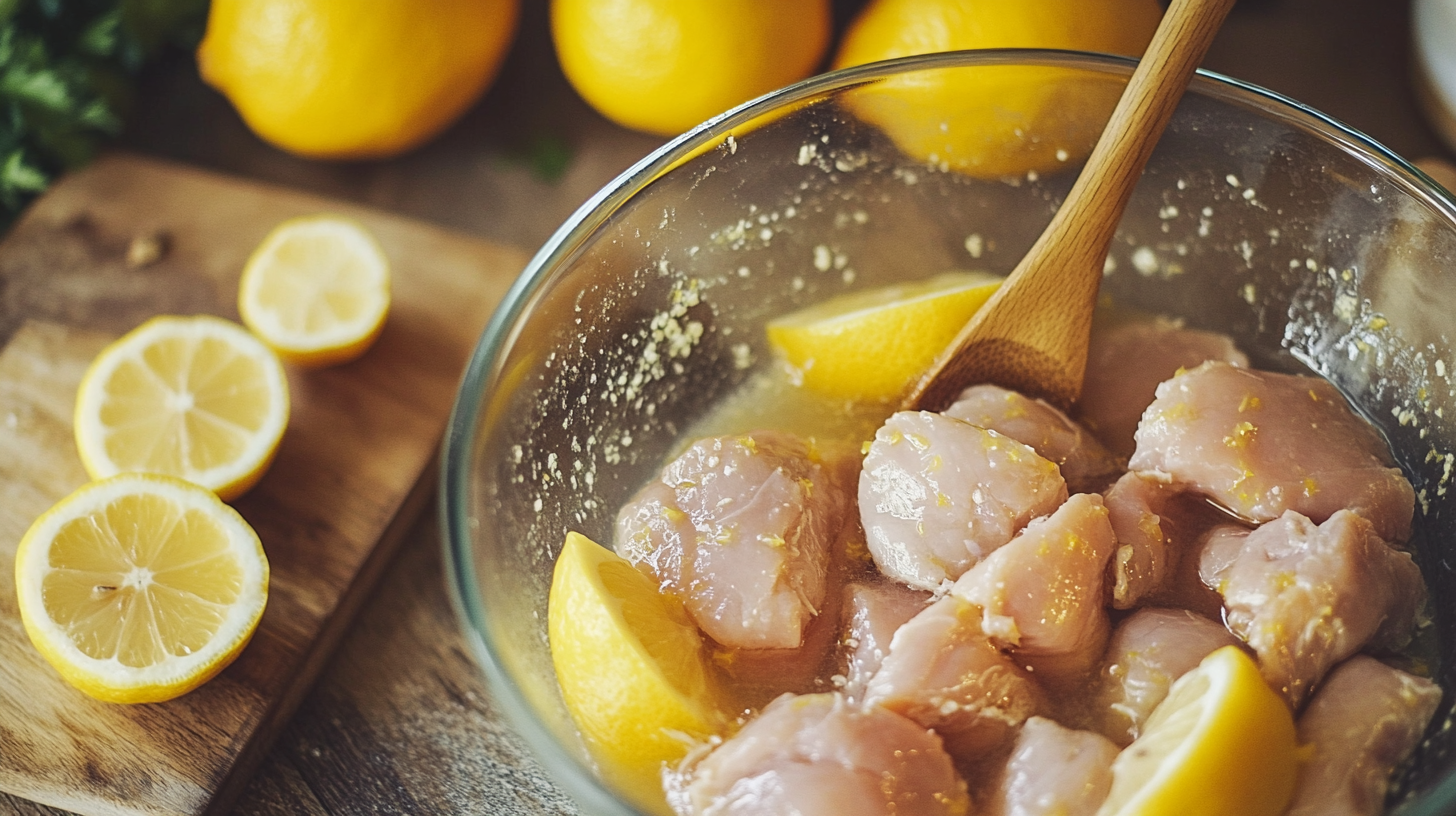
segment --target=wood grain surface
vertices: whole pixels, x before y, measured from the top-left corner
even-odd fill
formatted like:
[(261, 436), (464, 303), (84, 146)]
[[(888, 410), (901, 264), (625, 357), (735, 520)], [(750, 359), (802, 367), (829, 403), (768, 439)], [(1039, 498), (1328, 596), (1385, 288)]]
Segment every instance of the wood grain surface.
[[(0, 247), (0, 544), (0, 790), (85, 814), (191, 814), (226, 810), (295, 708), (431, 493), (437, 447), (463, 366), (489, 314), (524, 263), (523, 254), (404, 219), (330, 201), (129, 155), (114, 155), (65, 180), (33, 207)], [(34, 518), (87, 479), (69, 435), (75, 390), (88, 362), (103, 345), (153, 314), (206, 312), (234, 318), (237, 277), (249, 252), (279, 220), (324, 210), (359, 218), (376, 236), (394, 265), (393, 311), (377, 344), (355, 363), (317, 371), (289, 370), (293, 415), (275, 462), (258, 486), (233, 503), (260, 534), (272, 569), (269, 605), (251, 645), (221, 676), (191, 694), (159, 705), (120, 706), (97, 702), (66, 685), (30, 646), (17, 616), (11, 573), (16, 543)]]

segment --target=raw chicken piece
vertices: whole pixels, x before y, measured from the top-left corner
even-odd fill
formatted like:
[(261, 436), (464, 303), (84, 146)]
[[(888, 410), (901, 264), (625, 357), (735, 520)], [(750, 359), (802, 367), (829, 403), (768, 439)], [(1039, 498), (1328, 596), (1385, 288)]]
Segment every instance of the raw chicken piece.
[(861, 699), (869, 679), (880, 667), (896, 630), (926, 608), (931, 598), (929, 593), (912, 589), (883, 579), (849, 584), (844, 590), (843, 605), (844, 632), (843, 641), (847, 651), (844, 692), (852, 701)]
[(799, 647), (806, 627), (825, 602), (831, 546), (852, 499), (837, 462), (822, 462), (808, 443), (789, 433), (762, 431), (747, 435), (701, 439), (665, 468), (657, 481), (648, 484), (617, 516), (616, 551), (658, 582), (663, 591), (681, 597), (686, 609), (704, 632), (726, 647), (761, 649)]
[(1043, 708), (1042, 694), (1026, 673), (1001, 651), (981, 632), (979, 609), (953, 596), (946, 596), (923, 610), (896, 631), (880, 669), (871, 679), (865, 694), (866, 704), (884, 706), (938, 732), (956, 761), (973, 761), (1008, 743), (1023, 721)]
[(1119, 748), (1100, 734), (1066, 728), (1051, 720), (1032, 716), (1023, 726), (997, 788), (986, 801), (980, 816), (1094, 816), (1110, 790), (1112, 782), (1111, 766), (1118, 753)]
[(1414, 504), (1414, 489), (1392, 462), (1384, 441), (1369, 424), (1353, 413), (1337, 390), (1323, 379), (1249, 370), (1222, 363), (1207, 363), (1162, 383), (1136, 434), (1137, 449), (1129, 463), (1132, 470), (1162, 472), (1186, 487), (1204, 493), (1240, 515), (1257, 522), (1273, 520), (1289, 509), (1321, 522), (1342, 508), (1352, 510), (1370, 520), (1383, 540), (1400, 542), (1409, 536)]
[(1101, 658), (1111, 629), (1103, 602), (1103, 574), (1117, 544), (1100, 496), (1077, 493), (1060, 506), (1051, 516), (1032, 521), (1017, 537), (988, 556), (959, 579), (950, 592), (981, 609), (981, 630), (1000, 644), (1011, 647), (1016, 662), (1029, 667), (1040, 681), (1058, 686), (1081, 679)]
[(860, 512), (869, 548), (882, 573), (919, 589), (936, 590), (945, 580), (954, 580), (995, 549), (1009, 541), (1031, 519), (1050, 513), (1067, 498), (1066, 487), (1056, 465), (1015, 440), (946, 416), (928, 412), (900, 412), (893, 415), (878, 429), (865, 457), (859, 481)]
[(1391, 771), (1414, 750), (1442, 697), (1441, 689), (1434, 683), (1390, 667), (1370, 657), (1357, 656), (1335, 668), (1316, 693), (1298, 723), (1298, 743), (1312, 746), (1313, 756), (1302, 765), (1292, 805), (1286, 816), (1376, 816), (1382, 812)]
[(902, 716), (882, 708), (853, 706), (837, 693), (802, 696), (785, 695), (775, 700), (754, 720), (687, 771), (686, 784), (669, 795), (673, 808), (685, 816), (787, 816), (901, 816), (908, 814), (931, 816), (965, 816), (970, 807), (964, 783), (957, 775), (937, 736)]
[(1146, 407), (1154, 400), (1156, 386), (1182, 369), (1193, 368), (1209, 359), (1246, 367), (1249, 361), (1228, 336), (1217, 333), (1180, 328), (1178, 324), (1165, 320), (1127, 324), (1094, 332), (1091, 338), (1083, 388), (1079, 403), (1079, 420), (1116, 456), (1127, 457), (1133, 453), (1135, 431)]
[(1236, 554), (1230, 552), (1233, 543), (1204, 550), (1200, 571), (1203, 580), (1224, 597), (1227, 627), (1255, 650), (1265, 679), (1297, 709), (1330, 668), (1370, 643), (1397, 649), (1408, 641), (1426, 593), (1420, 572), (1410, 556), (1383, 543), (1366, 519), (1343, 509), (1319, 526), (1292, 510), (1248, 534)]
[(1112, 564), (1112, 605), (1118, 609), (1128, 609), (1135, 606), (1145, 597), (1160, 589), (1173, 571), (1175, 552), (1161, 521), (1173, 492), (1170, 487), (1151, 477), (1132, 472), (1123, 475), (1103, 496), (1117, 541), (1117, 549)]
[(1238, 639), (1220, 624), (1186, 610), (1178, 609), (1145, 608), (1139, 610), (1120, 623), (1114, 631), (1094, 690), (1092, 719), (1102, 733), (1119, 746), (1127, 746), (1140, 734), (1143, 725), (1177, 679), (1197, 666), (1204, 657), (1221, 647), (1240, 643)]
[(1102, 489), (1122, 472), (1123, 465), (1089, 433), (1053, 406), (999, 386), (983, 384), (968, 387), (943, 414), (1004, 435), (1031, 447), (1042, 457), (1057, 464), (1063, 478), (1072, 492), (1094, 492)]

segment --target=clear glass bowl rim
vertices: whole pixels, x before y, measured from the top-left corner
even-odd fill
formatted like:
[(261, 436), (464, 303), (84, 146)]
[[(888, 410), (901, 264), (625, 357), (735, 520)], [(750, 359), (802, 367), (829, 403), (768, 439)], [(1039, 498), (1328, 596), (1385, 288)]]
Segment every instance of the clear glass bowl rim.
[[(500, 354), (514, 344), (519, 324), (554, 273), (622, 206), (684, 158), (723, 139), (735, 128), (784, 106), (914, 70), (960, 66), (1031, 65), (1133, 73), (1137, 59), (1100, 53), (1047, 49), (989, 49), (945, 52), (892, 59), (819, 74), (750, 101), (710, 119), (659, 147), (608, 183), (576, 210), (533, 256), (496, 309), (475, 347), (461, 381), (442, 443), (439, 502), (446, 581), (452, 605), (473, 656), (481, 668), (501, 710), (555, 781), (592, 816), (642, 816), (619, 799), (533, 715), (529, 700), (507, 672), (489, 632), (485, 605), (473, 577), (475, 569), (470, 530), (472, 458), (483, 398), (498, 379)], [(1215, 72), (1198, 69), (1189, 91), (1224, 102), (1257, 109), (1261, 115), (1313, 132), (1379, 172), (1456, 225), (1456, 197), (1414, 165), (1365, 134), (1313, 108), (1274, 91)], [(1456, 811), (1456, 773), (1450, 773), (1415, 803), (1398, 809), (1403, 816), (1433, 816)]]

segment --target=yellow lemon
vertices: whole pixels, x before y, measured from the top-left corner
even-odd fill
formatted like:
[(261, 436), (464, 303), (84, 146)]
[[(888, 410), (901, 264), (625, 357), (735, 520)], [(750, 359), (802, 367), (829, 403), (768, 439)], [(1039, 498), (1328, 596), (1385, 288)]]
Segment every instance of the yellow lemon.
[(694, 742), (712, 736), (721, 726), (706, 672), (702, 638), (677, 601), (659, 593), (654, 583), (625, 560), (580, 534), (570, 532), (557, 559), (548, 604), (548, 635), (554, 666), (565, 704), (602, 771), (638, 804), (655, 812), (667, 812), (659, 774), (664, 764), (680, 761)]
[(887, 403), (900, 397), (924, 373), (975, 312), (991, 297), (1003, 279), (986, 273), (949, 272), (918, 283), (901, 284), (846, 294), (773, 320), (767, 326), (767, 338), (805, 388), (836, 398)]
[(518, 15), (518, 0), (373, 0), (213, 0), (197, 60), (203, 79), (226, 95), (255, 134), (283, 149), (314, 158), (369, 158), (393, 155), (415, 147), (441, 131), (470, 106), (493, 81), (513, 37)]
[(74, 417), (74, 431), (81, 460), (94, 480), (133, 470), (167, 474), (199, 484), (227, 500), (242, 494), (259, 480), (273, 458), (289, 419), (288, 380), (276, 355), (240, 325), (213, 316), (190, 317), (165, 316), (152, 319), (105, 348), (90, 365), (79, 387)]
[[(1106, 77), (1072, 70), (1029, 66), (986, 66), (957, 68), (909, 75), (850, 91), (843, 100), (858, 116), (885, 131), (903, 152), (918, 160), (984, 178), (1052, 171), (1083, 159), (1091, 150), (1121, 92), (1121, 84)], [(834, 61), (835, 69), (898, 57), (963, 49), (1040, 48), (1083, 50), (1137, 56), (1144, 51), (1162, 15), (1157, 0), (873, 0), (850, 25)]]
[(627, 127), (663, 136), (675, 135), (727, 109), (812, 74), (828, 47), (831, 21), (829, 0), (553, 0), (551, 10), (552, 35), (564, 74), (583, 99), (608, 118)]
[(368, 349), (383, 328), (390, 304), (390, 268), (386, 256), (371, 235), (359, 223), (337, 216), (317, 216), (290, 220), (275, 228), (250, 256), (240, 280), (238, 306), (243, 323), (285, 360), (305, 366), (332, 365), (354, 359)]
[(243, 650), (262, 616), (268, 593), (269, 567), (259, 539), (245, 520), (208, 490), (172, 477), (132, 473), (85, 485), (38, 518), (19, 543), (15, 565), (16, 594), (23, 625), (36, 648), (69, 683), (97, 699), (123, 703), (161, 702), (188, 692), (215, 676)]
[(1113, 765), (1113, 785), (1097, 816), (1277, 816), (1284, 811), (1293, 793), (1298, 767), (1295, 724), (1286, 703), (1265, 683), (1254, 660), (1236, 646), (1217, 650), (1174, 684), (1165, 700), (1154, 711), (1140, 737), (1119, 754)]

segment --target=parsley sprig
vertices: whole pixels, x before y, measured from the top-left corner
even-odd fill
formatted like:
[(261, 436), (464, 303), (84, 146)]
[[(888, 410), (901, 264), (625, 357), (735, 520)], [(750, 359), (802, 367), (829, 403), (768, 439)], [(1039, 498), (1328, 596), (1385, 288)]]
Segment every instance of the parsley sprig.
[(0, 0), (0, 223), (8, 224), (26, 203), (45, 188), (58, 173), (87, 161), (104, 140), (119, 133), (130, 98), (130, 78), (168, 42), (191, 48), (199, 38), (208, 0)]

